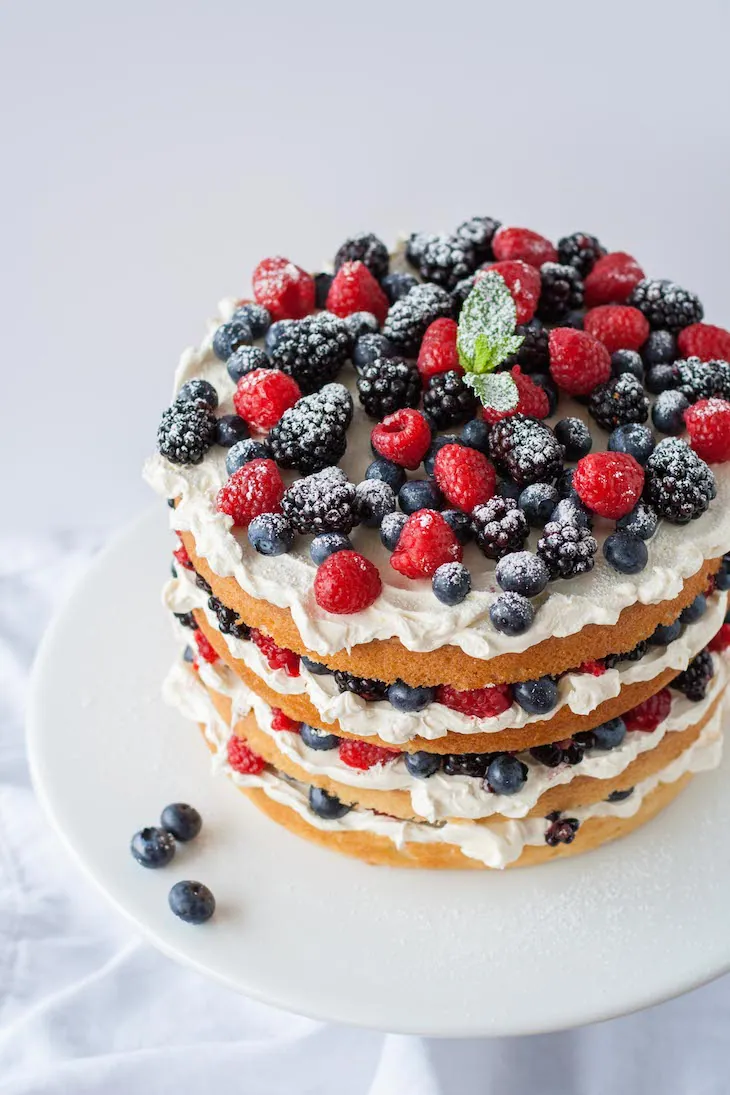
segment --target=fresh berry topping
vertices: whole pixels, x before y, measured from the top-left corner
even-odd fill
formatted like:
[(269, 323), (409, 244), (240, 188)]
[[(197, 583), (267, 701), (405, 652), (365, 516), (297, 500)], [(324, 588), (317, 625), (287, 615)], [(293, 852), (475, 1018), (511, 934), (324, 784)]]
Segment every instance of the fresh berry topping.
[(666, 438), (659, 443), (647, 461), (645, 495), (646, 499), (661, 516), (674, 523), (685, 524), (698, 517), (708, 509), (710, 502), (716, 495), (715, 479), (707, 464), (696, 455), (683, 440), (675, 438)]
[(281, 467), (288, 468), (296, 467), (302, 474), (317, 472), (328, 466), (337, 464), (344, 454), (347, 444), (346, 433), (352, 419), (353, 409), (352, 399), (347, 389), (341, 384), (334, 383), (325, 385), (320, 391), (304, 397), (285, 413), (269, 434), (268, 441), (274, 458)]
[(271, 363), (266, 353), (259, 347), (245, 345), (240, 347), (227, 359), (226, 368), (231, 379), (236, 383), (244, 376), (258, 369), (266, 369), (271, 368)]
[(520, 551), (529, 533), (529, 527), (525, 515), (513, 498), (496, 496), (473, 510), (472, 523), (478, 546), (485, 556), (492, 559), (499, 559), (510, 553)]
[(471, 522), (471, 515), (463, 511), (462, 510), (444, 510), (443, 513), (444, 518), (451, 527), (461, 544), (467, 544), (473, 537), (473, 530)]
[(186, 843), (199, 835), (202, 827), (202, 819), (200, 813), (193, 807), (185, 803), (174, 803), (165, 807), (162, 812), (160, 822), (163, 829), (172, 834), (176, 841)]
[(387, 696), (392, 706), (403, 712), (413, 712), (420, 711), (434, 701), (436, 693), (436, 688), (424, 686), (411, 686), (399, 679), (388, 687)]
[(659, 516), (649, 505), (642, 501), (629, 513), (618, 520), (617, 529), (631, 533), (643, 540), (649, 540), (656, 532), (659, 521)]
[(542, 535), (537, 544), (537, 553), (545, 560), (552, 578), (561, 578), (568, 579), (587, 572), (593, 568), (598, 545), (589, 528), (570, 522), (550, 521), (545, 527)]
[(240, 321), (248, 324), (255, 339), (263, 337), (272, 323), (271, 313), (265, 307), (252, 301), (240, 301), (232, 317), (232, 321)]
[(550, 518), (559, 500), (558, 490), (554, 486), (544, 483), (535, 483), (527, 486), (518, 496), (518, 505), (524, 513), (529, 525), (535, 528), (542, 528)]
[(388, 298), (367, 266), (362, 261), (346, 261), (338, 270), (330, 287), (327, 298), (327, 307), (330, 312), (342, 318), (358, 312), (369, 312), (375, 316), (379, 324), (383, 324), (388, 313), (389, 305)]
[(641, 355), (635, 351), (623, 349), (615, 351), (611, 354), (611, 369), (612, 375), (616, 377), (627, 373), (631, 374), (641, 381), (644, 379), (644, 365)]
[(542, 423), (518, 413), (496, 423), (491, 429), (489, 437), (490, 454), (496, 466), (521, 488), (533, 482), (553, 482), (562, 470), (563, 450), (550, 429)]
[(204, 379), (197, 378), (193, 378), (184, 383), (180, 388), (177, 394), (176, 402), (200, 402), (206, 405), (212, 410), (216, 409), (219, 401), (217, 392), (214, 386)]
[(176, 846), (173, 834), (164, 828), (146, 827), (133, 836), (130, 846), (130, 851), (137, 862), (146, 868), (155, 869), (166, 866), (174, 858)]
[(265, 657), (270, 668), (275, 670), (284, 669), (289, 677), (299, 677), (300, 665), (300, 658), (295, 652), (277, 645), (273, 639), (256, 628), (251, 628), (250, 637), (261, 653)]
[(376, 317), (371, 312), (360, 311), (352, 314), (344, 318), (344, 323), (347, 330), (353, 343), (366, 335), (378, 334), (380, 325)]
[(512, 636), (523, 634), (530, 628), (534, 620), (535, 611), (530, 601), (522, 595), (514, 593), (503, 593), (494, 600), (490, 606), (489, 611), (490, 621), (497, 631)]
[(336, 820), (347, 814), (353, 807), (341, 802), (337, 796), (329, 793), (322, 788), (311, 786), (309, 790), (309, 806), (312, 813), (325, 820)]
[[(493, 264), (490, 268), (491, 271), (499, 274), (505, 282), (515, 303), (517, 324), (527, 324), (534, 316), (541, 293), (541, 275), (534, 267), (521, 260), (507, 260)], [(475, 277), (478, 281), (481, 272), (477, 272)]]
[[(464, 563), (452, 562), (441, 565), (434, 574), (432, 580), (432, 588), (435, 596), (441, 603), (452, 606), (461, 603), (471, 590), (471, 575)], [(458, 530), (454, 529), (455, 534), (460, 543)]]
[(389, 341), (381, 334), (365, 334), (357, 340), (351, 355), (353, 363), (357, 371), (361, 372), (366, 366), (379, 359), (396, 356), (395, 349)]
[(505, 367), (519, 364), (524, 372), (529, 374), (542, 373), (547, 373), (550, 361), (549, 344), (549, 330), (544, 327), (539, 319), (535, 318), (527, 324), (517, 325), (515, 329), (515, 334), (521, 336), (523, 340), (517, 352), (505, 361)]
[(497, 260), (522, 260), (530, 265), (539, 269), (543, 263), (557, 261), (558, 255), (556, 249), (548, 239), (527, 228), (501, 226), (495, 233), (492, 240), (492, 249)]
[(386, 698), (388, 687), (387, 683), (374, 679), (357, 677), (345, 671), (335, 671), (334, 678), (340, 693), (350, 692), (369, 702), (381, 701)]
[(671, 694), (668, 688), (663, 689), (624, 714), (623, 719), (629, 732), (637, 731), (648, 732), (654, 731), (667, 717), (671, 708), (672, 700)]
[(403, 528), (408, 516), (404, 513), (392, 513), (385, 516), (381, 525), (380, 532), (380, 536), (381, 542), (385, 548), (391, 552), (395, 550)]
[(321, 565), (326, 558), (338, 551), (347, 550), (352, 550), (353, 546), (348, 536), (339, 532), (326, 532), (318, 535), (313, 538), (310, 545), (310, 556), (313, 563), (317, 566)]
[(381, 281), (381, 285), (387, 296), (391, 304), (405, 296), (412, 288), (419, 284), (417, 278), (410, 273), (400, 272), (394, 272), (385, 276)]
[(440, 755), (423, 751), (405, 754), (404, 761), (408, 773), (416, 778), (424, 779), (429, 778), (437, 772), (441, 767), (442, 759)]
[(265, 513), (253, 518), (248, 527), (248, 538), (250, 543), (259, 554), (269, 557), (275, 557), (286, 553), (292, 548), (294, 537), (294, 531), (290, 522), (282, 513)]
[(648, 337), (641, 349), (641, 357), (648, 368), (658, 364), (665, 364), (673, 362), (677, 357), (682, 356), (678, 350), (677, 339), (673, 333), (667, 330), (660, 329), (651, 331)]
[(253, 288), (256, 301), (267, 308), (273, 320), (300, 319), (310, 314), (315, 309), (315, 280), (306, 272), (285, 258), (275, 257), (262, 260), (255, 269), (253, 276)]
[(500, 222), (488, 216), (475, 216), (464, 222), (457, 228), (454, 234), (456, 238), (466, 241), (474, 250), (476, 259), (479, 264), (493, 258), (492, 241), (495, 233), (500, 226)]
[(377, 458), (370, 464), (366, 470), (365, 475), (366, 480), (382, 481), (388, 485), (396, 494), (406, 481), (406, 475), (404, 469), (398, 465), (384, 458)]
[(473, 389), (466, 384), (462, 378), (462, 370), (439, 373), (430, 377), (423, 399), (423, 409), (433, 420), (437, 429), (445, 429), (465, 422), (474, 416), (478, 406), (478, 401)]
[(333, 278), (333, 274), (326, 272), (320, 272), (314, 275), (316, 308), (325, 310), (327, 297)]
[(199, 656), (205, 661), (210, 664), (215, 663), (218, 659), (217, 653), (212, 645), (202, 631), (197, 630), (193, 633)]
[(545, 714), (554, 709), (558, 700), (558, 687), (555, 681), (548, 675), (537, 679), (520, 682), (514, 685), (512, 690), (514, 698), (521, 707), (530, 714)]
[(709, 642), (708, 647), (709, 651), (720, 653), (726, 650), (730, 645), (730, 624), (724, 623), (716, 634)]
[(415, 470), (423, 459), (431, 443), (431, 430), (423, 415), (417, 410), (406, 408), (387, 416), (383, 421), (372, 430), (371, 439), (373, 447), (378, 454), (395, 463), (410, 470)]
[(425, 282), (432, 282), (451, 290), (459, 281), (473, 273), (478, 263), (475, 250), (467, 238), (455, 236), (427, 235), (417, 233), (407, 248), (407, 258), (416, 266)]
[(359, 612), (369, 607), (378, 597), (382, 588), (382, 582), (377, 568), (374, 564), (357, 552), (344, 550), (331, 555), (318, 568), (314, 581), (314, 595), (317, 605), (326, 611), (337, 614), (346, 614)]
[(413, 479), (408, 483), (404, 483), (398, 493), (398, 504), (405, 514), (415, 513), (420, 509), (427, 509), (442, 510), (447, 503), (437, 484), (431, 479)]
[(629, 303), (640, 310), (646, 317), (652, 328), (676, 331), (701, 321), (703, 317), (703, 307), (697, 296), (666, 279), (651, 279), (645, 278), (636, 285), (629, 298)]
[(600, 305), (626, 302), (632, 291), (644, 276), (644, 272), (633, 257), (623, 252), (613, 252), (599, 258), (585, 279), (585, 304), (590, 308)]
[(231, 516), (235, 525), (246, 525), (255, 517), (265, 513), (279, 512), (281, 500), (285, 489), (278, 468), (272, 460), (264, 459), (256, 459), (245, 464), (237, 470), (233, 474), (218, 492), (216, 506), (218, 510)]
[(437, 318), (452, 317), (453, 305), (450, 295), (441, 287), (431, 284), (419, 284), (391, 306), (383, 327), (383, 335), (395, 346), (397, 350), (407, 356), (417, 356), (424, 333)]
[(573, 487), (581, 500), (590, 510), (610, 519), (618, 519), (631, 511), (640, 498), (644, 484), (644, 470), (635, 458), (625, 453), (602, 452), (587, 455), (578, 462), (573, 479)]
[[(730, 402), (722, 399), (712, 398), (705, 400), (701, 400), (685, 410), (684, 417), (692, 448), (700, 458), (710, 463), (718, 463), (730, 460)], [(668, 395), (675, 393), (664, 393)]]
[(285, 322), (278, 330), (276, 345), (269, 351), (272, 364), (295, 379), (304, 394), (308, 394), (335, 380), (350, 351), (351, 343), (350, 335), (344, 322), (328, 312), (322, 312), (299, 321)]
[(235, 414), (219, 416), (216, 421), (216, 443), (222, 447), (229, 448), (237, 442), (248, 438), (249, 434), (248, 427), (242, 418)]
[(281, 732), (299, 733), (301, 729), (302, 723), (289, 717), (283, 711), (278, 708), (271, 708), (271, 727), (274, 731)]
[(216, 420), (209, 406), (202, 402), (176, 401), (163, 412), (157, 432), (157, 447), (159, 452), (172, 463), (181, 464), (199, 464), (215, 441), (216, 433)]
[(460, 691), (449, 685), (440, 685), (436, 697), (436, 701), (454, 711), (477, 718), (494, 718), (509, 708), (512, 704), (510, 685), (500, 685), (470, 690)]
[(264, 441), (258, 441), (246, 438), (232, 446), (226, 457), (226, 471), (230, 475), (245, 464), (255, 459), (270, 459), (272, 454), (269, 445)]
[(230, 321), (219, 326), (214, 333), (212, 341), (212, 347), (215, 354), (221, 361), (227, 361), (230, 356), (241, 347), (252, 344), (253, 338), (253, 333), (248, 323), (240, 321)]
[(481, 452), (456, 444), (448, 444), (439, 449), (434, 462), (434, 476), (444, 496), (453, 507), (465, 511), (471, 511), (476, 506), (486, 502), (494, 495), (496, 484), (496, 475), (493, 465)]
[(430, 324), (424, 335), (418, 355), (417, 368), (424, 383), (434, 375), (451, 371), (461, 374), (463, 370), (459, 362), (456, 342), (458, 329), (455, 320), (441, 317)]
[(538, 312), (541, 319), (548, 322), (558, 322), (563, 320), (569, 313), (582, 307), (584, 294), (583, 282), (577, 270), (571, 265), (566, 265), (555, 262), (545, 262), (540, 268), (541, 285)]
[(497, 564), (495, 575), (498, 584), (504, 591), (520, 593), (527, 597), (535, 597), (544, 590), (550, 578), (550, 573), (544, 560), (539, 556), (527, 551), (516, 551), (502, 557)]
[(487, 455), (489, 451), (489, 426), (480, 418), (475, 418), (466, 423), (461, 432), (461, 439), (464, 444), (471, 448), (477, 449)]
[(603, 305), (591, 309), (586, 313), (584, 321), (584, 330), (604, 344), (610, 353), (621, 350), (629, 350), (638, 351), (649, 335), (650, 329), (648, 320), (637, 308), (624, 305)]
[(177, 562), (184, 568), (192, 571), (194, 568), (193, 564), (185, 547), (181, 542), (173, 552), (173, 555)]
[(335, 272), (339, 271), (345, 263), (361, 262), (366, 266), (375, 279), (379, 281), (388, 274), (389, 266), (389, 255), (386, 245), (376, 236), (372, 233), (359, 233), (345, 240), (336, 253), (334, 263)]
[(462, 548), (453, 531), (439, 512), (423, 509), (409, 516), (402, 530), (395, 550), (391, 556), (390, 563), (391, 567), (408, 578), (432, 578), (438, 568), (447, 562), (462, 562)]
[(689, 401), (679, 390), (669, 390), (659, 394), (652, 408), (651, 415), (653, 424), (659, 432), (674, 436), (681, 434), (685, 428), (685, 413), (690, 406)]
[(621, 531), (609, 535), (603, 543), (603, 553), (609, 565), (616, 571), (626, 574), (635, 574), (640, 572), (646, 567), (648, 560), (648, 552), (644, 540), (631, 532)]
[(401, 755), (399, 751), (377, 746), (364, 741), (353, 739), (341, 739), (338, 748), (339, 759), (345, 764), (352, 768), (366, 770), (378, 765), (383, 765), (398, 759)]
[(233, 398), (234, 406), (239, 416), (251, 427), (261, 430), (268, 430), (278, 422), (285, 410), (293, 406), (302, 395), (296, 380), (277, 369), (259, 369), (247, 374), (239, 380)]
[(377, 359), (363, 368), (357, 381), (359, 399), (368, 416), (378, 421), (399, 409), (417, 407), (421, 392), (421, 382), (416, 366), (399, 357)]
[(513, 407), (506, 410), (500, 410), (494, 407), (486, 406), (482, 412), (484, 420), (489, 424), (493, 424), (501, 419), (512, 416), (518, 413), (533, 418), (544, 419), (550, 414), (550, 404), (548, 396), (543, 388), (536, 383), (534, 378), (524, 375), (520, 366), (515, 364), (509, 372), (517, 388), (518, 394), (518, 403)]
[(528, 770), (527, 766), (515, 756), (506, 753), (497, 755), (489, 764), (485, 784), (487, 789), (498, 795), (511, 795), (517, 792), (524, 784), (527, 778)]
[(655, 444), (651, 431), (648, 427), (634, 423), (620, 426), (611, 432), (608, 442), (608, 451), (632, 455), (640, 464), (644, 465), (653, 451)]
[(703, 361), (709, 361), (715, 359), (730, 361), (730, 331), (714, 325), (702, 323), (694, 323), (682, 329), (679, 333), (677, 340), (679, 352), (684, 357), (697, 357)]
[(679, 385), (672, 384), (671, 387), (677, 387), (692, 404), (701, 399), (716, 397), (730, 400), (730, 366), (727, 362), (714, 360), (702, 363), (697, 357), (675, 362), (670, 368), (677, 371), (679, 378)]
[(568, 844), (572, 843), (581, 823), (575, 818), (564, 818), (558, 814), (548, 816), (549, 824), (545, 833), (545, 842), (549, 847), (554, 847), (560, 844)]
[(594, 388), (589, 398), (588, 408), (592, 417), (605, 431), (610, 431), (619, 426), (631, 423), (642, 423), (647, 420), (649, 409), (649, 402), (640, 381), (631, 373), (623, 373)]
[(296, 532), (316, 535), (323, 532), (349, 533), (358, 522), (356, 510), (356, 490), (341, 468), (331, 467), (295, 481), (285, 492), (281, 501), (281, 508)]
[(561, 238), (558, 242), (558, 257), (560, 263), (573, 266), (584, 279), (590, 273), (598, 259), (605, 255), (605, 250), (596, 237), (585, 233), (576, 232), (569, 236)]
[(430, 446), (427, 454), (423, 461), (424, 469), (429, 476), (434, 476), (436, 458), (441, 448), (451, 444), (464, 447), (464, 443), (461, 437), (455, 434), (442, 434), (435, 437)]
[(560, 388), (573, 395), (587, 395), (599, 384), (609, 380), (611, 373), (611, 360), (609, 352), (604, 345), (588, 333), (570, 328), (556, 328), (549, 333), (550, 373)]
[(576, 461), (590, 452), (592, 445), (592, 437), (587, 425), (581, 419), (574, 417), (569, 417), (560, 420), (553, 429), (557, 440), (564, 447), (566, 460)]
[(671, 688), (681, 691), (689, 700), (697, 702), (705, 698), (708, 684), (714, 675), (714, 665), (712, 657), (708, 650), (704, 649), (689, 663), (688, 667), (671, 681)]
[(338, 736), (327, 732), (311, 725), (303, 723), (300, 732), (302, 741), (305, 746), (316, 751), (329, 751), (338, 747), (340, 740)]
[(261, 773), (265, 766), (265, 760), (251, 749), (244, 740), (234, 734), (228, 739), (227, 750), (227, 760), (232, 769), (241, 774), (249, 774), (253, 775)]
[(374, 479), (367, 479), (357, 485), (356, 490), (356, 514), (359, 521), (367, 527), (379, 528), (385, 516), (395, 511), (396, 501), (394, 491), (387, 483)]

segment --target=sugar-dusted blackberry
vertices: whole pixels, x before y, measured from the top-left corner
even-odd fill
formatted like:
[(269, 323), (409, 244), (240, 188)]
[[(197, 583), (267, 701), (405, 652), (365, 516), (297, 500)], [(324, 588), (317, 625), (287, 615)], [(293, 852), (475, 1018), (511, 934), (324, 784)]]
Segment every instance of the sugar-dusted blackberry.
[(415, 267), (418, 267), (422, 255), (428, 242), (433, 238), (431, 235), (421, 232), (416, 232), (410, 234), (406, 242), (405, 249), (405, 255), (408, 262)]
[(352, 341), (344, 321), (328, 312), (323, 312), (297, 320), (283, 321), (276, 341), (270, 352), (271, 361), (275, 366), (294, 378), (304, 394), (309, 394), (335, 379), (350, 352)]
[(463, 237), (434, 235), (429, 236), (419, 255), (417, 269), (425, 281), (435, 283), (449, 290), (454, 288), (459, 281), (473, 273), (479, 264), (473, 245)]
[(598, 545), (590, 530), (571, 522), (561, 523), (551, 521), (545, 525), (542, 536), (537, 542), (537, 552), (543, 559), (547, 565), (552, 577), (568, 579), (587, 572), (593, 568)]
[(327, 298), (333, 279), (333, 274), (326, 272), (319, 272), (314, 275), (315, 289), (315, 301), (317, 309), (326, 309), (326, 304)]
[(704, 399), (715, 397), (730, 400), (730, 363), (713, 359), (703, 363), (697, 356), (675, 362), (670, 368), (676, 369), (679, 375), (679, 389), (691, 403)]
[(374, 679), (358, 677), (345, 671), (337, 670), (333, 674), (340, 693), (349, 692), (355, 694), (368, 701), (380, 701), (386, 698), (388, 687), (387, 683)]
[(550, 322), (558, 322), (571, 311), (579, 309), (583, 306), (584, 292), (583, 282), (578, 271), (574, 266), (552, 262), (546, 262), (540, 267), (541, 288), (537, 314), (544, 320)]
[(557, 246), (560, 263), (574, 267), (583, 279), (588, 275), (598, 259), (607, 252), (596, 237), (586, 233), (576, 232), (559, 240)]
[(521, 550), (529, 533), (529, 526), (526, 516), (513, 498), (496, 496), (472, 510), (472, 526), (479, 548), (487, 558), (499, 560), (507, 555)]
[(315, 535), (325, 532), (349, 533), (358, 523), (355, 485), (349, 482), (344, 471), (336, 467), (329, 467), (295, 481), (285, 492), (281, 501), (282, 510), (296, 532)]
[(389, 254), (386, 245), (376, 236), (372, 233), (359, 233), (349, 238), (341, 245), (336, 254), (334, 262), (334, 268), (337, 272), (345, 262), (362, 261), (378, 281), (388, 274), (389, 266)]
[(219, 404), (218, 394), (214, 386), (209, 382), (201, 378), (192, 378), (184, 383), (180, 388), (176, 397), (176, 402), (201, 402), (207, 405), (211, 410), (215, 410)]
[(493, 259), (492, 242), (495, 233), (502, 223), (488, 216), (475, 216), (464, 222), (456, 229), (454, 236), (458, 239), (465, 241), (474, 249), (477, 266), (487, 261)]
[(708, 650), (704, 649), (691, 661), (686, 670), (679, 674), (671, 683), (671, 687), (681, 692), (692, 701), (699, 701), (705, 698), (708, 683), (714, 675), (714, 667), (712, 657)]
[(523, 341), (516, 353), (506, 360), (501, 368), (508, 369), (518, 363), (524, 372), (530, 374), (548, 372), (550, 360), (548, 339), (550, 333), (543, 325), (539, 319), (535, 317), (527, 324), (515, 326), (515, 334), (523, 337)]
[(454, 310), (454, 316), (458, 319), (465, 301), (474, 287), (476, 280), (475, 274), (459, 281), (454, 287), (451, 292)]
[(434, 421), (438, 429), (444, 429), (454, 425), (462, 424), (473, 417), (477, 409), (478, 401), (473, 389), (467, 386), (461, 376), (453, 370), (431, 376), (423, 400), (423, 409)]
[(646, 462), (644, 497), (662, 517), (676, 524), (685, 524), (703, 514), (716, 494), (715, 476), (707, 465), (683, 440), (670, 436), (659, 442)]
[(464, 775), (483, 779), (487, 776), (487, 770), (495, 754), (460, 753), (462, 754), (446, 754), (443, 761), (443, 770), (448, 776)]
[(177, 464), (200, 464), (215, 440), (216, 432), (216, 418), (208, 405), (198, 401), (176, 401), (163, 412), (157, 432), (157, 447), (159, 452), (170, 461)]
[(453, 304), (450, 296), (442, 287), (432, 284), (418, 284), (405, 295), (393, 304), (389, 310), (382, 332), (385, 337), (396, 347), (397, 351), (407, 356), (416, 356), (427, 327), (435, 320), (442, 317), (451, 318), (453, 311)]
[(533, 482), (554, 482), (562, 470), (563, 450), (550, 428), (542, 422), (519, 414), (499, 420), (490, 430), (489, 447), (491, 457), (501, 472), (509, 477), (521, 488)]
[(326, 467), (337, 464), (345, 452), (347, 444), (346, 432), (352, 420), (353, 408), (352, 399), (347, 389), (341, 384), (333, 383), (324, 386), (320, 391), (301, 398), (293, 407), (288, 409), (270, 432), (267, 439), (273, 457), (280, 466), (286, 468), (296, 468), (304, 475), (320, 471)]
[(609, 432), (618, 426), (634, 423), (643, 423), (647, 420), (649, 411), (649, 401), (640, 380), (631, 373), (623, 373), (597, 386), (590, 395), (588, 406), (589, 412), (599, 426)]
[(399, 357), (380, 357), (363, 368), (357, 381), (359, 400), (368, 416), (378, 421), (397, 410), (404, 408), (417, 408), (420, 399), (421, 389), (421, 378), (415, 365)]
[(676, 331), (702, 320), (704, 313), (703, 306), (697, 296), (667, 279), (654, 279), (644, 278), (636, 285), (628, 299), (628, 304), (639, 309), (647, 318), (652, 328)]

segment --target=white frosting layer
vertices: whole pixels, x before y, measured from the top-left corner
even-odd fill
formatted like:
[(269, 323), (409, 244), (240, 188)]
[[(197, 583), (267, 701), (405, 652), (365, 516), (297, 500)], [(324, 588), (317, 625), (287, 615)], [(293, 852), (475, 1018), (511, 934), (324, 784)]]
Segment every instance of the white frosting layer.
[[(260, 788), (272, 799), (296, 811), (307, 823), (323, 831), (338, 832), (364, 831), (387, 837), (397, 848), (409, 843), (441, 843), (458, 847), (463, 854), (494, 868), (501, 868), (518, 859), (526, 846), (542, 845), (549, 822), (542, 818), (528, 818), (497, 823), (454, 821), (438, 825), (403, 821), (367, 810), (353, 809), (338, 820), (325, 820), (313, 814), (308, 805), (306, 786), (266, 770), (259, 775), (242, 775), (230, 769), (226, 757), (226, 744), (231, 730), (217, 713), (207, 693), (195, 676), (181, 664), (175, 664), (164, 684), (164, 697), (186, 717), (204, 725), (206, 736), (214, 750), (213, 768), (225, 770), (238, 786)], [(674, 782), (687, 772), (698, 772), (716, 767), (721, 757), (722, 737), (719, 723), (713, 718), (694, 743), (661, 772), (638, 784), (630, 797), (622, 802), (603, 802), (571, 813), (580, 823), (594, 817), (633, 817), (648, 794), (661, 784)]]

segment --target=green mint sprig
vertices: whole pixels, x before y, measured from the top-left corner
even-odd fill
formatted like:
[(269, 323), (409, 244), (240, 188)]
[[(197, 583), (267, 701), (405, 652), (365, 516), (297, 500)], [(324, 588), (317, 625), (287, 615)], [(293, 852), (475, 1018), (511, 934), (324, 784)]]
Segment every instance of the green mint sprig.
[(519, 392), (509, 373), (495, 373), (496, 367), (518, 350), (524, 337), (516, 334), (516, 311), (513, 298), (503, 278), (497, 272), (489, 270), (475, 284), (463, 306), (458, 326), (457, 349), (460, 362), (465, 372), (464, 381), (473, 389), (483, 405), (501, 411), (513, 410), (519, 400)]

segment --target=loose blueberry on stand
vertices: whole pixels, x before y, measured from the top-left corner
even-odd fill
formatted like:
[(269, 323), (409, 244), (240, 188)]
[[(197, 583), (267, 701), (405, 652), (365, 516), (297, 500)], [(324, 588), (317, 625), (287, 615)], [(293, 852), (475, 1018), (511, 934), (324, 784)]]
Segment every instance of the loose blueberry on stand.
[(327, 532), (314, 537), (310, 546), (310, 556), (315, 565), (320, 566), (330, 555), (343, 550), (352, 550), (352, 544), (349, 537), (341, 533), (333, 532)]
[(143, 866), (147, 868), (157, 868), (165, 866), (171, 861), (175, 853), (175, 840), (171, 833), (162, 828), (152, 827), (147, 827), (138, 832), (133, 836), (130, 847), (133, 857)]
[(392, 513), (386, 515), (382, 522), (380, 530), (380, 538), (383, 545), (391, 552), (396, 549), (400, 536), (407, 519), (406, 513)]
[(303, 722), (300, 731), (301, 738), (305, 745), (314, 750), (319, 751), (327, 751), (337, 748), (340, 739), (337, 735), (331, 734)]
[(420, 711), (434, 700), (436, 692), (435, 688), (426, 686), (410, 686), (400, 680), (388, 686), (387, 698), (395, 709), (406, 712), (413, 712)]
[(626, 733), (626, 726), (622, 718), (615, 718), (598, 726), (592, 731), (595, 747), (606, 750), (614, 749), (621, 744), (625, 737)]
[(452, 606), (461, 603), (471, 590), (471, 574), (464, 564), (456, 562), (442, 564), (433, 575), (432, 586), (436, 598), (444, 604)]
[(370, 463), (365, 473), (365, 480), (384, 481), (396, 494), (406, 482), (406, 474), (404, 469), (395, 463), (384, 458), (378, 458)]
[(186, 923), (197, 925), (207, 921), (214, 915), (216, 904), (215, 899), (208, 887), (197, 881), (184, 880), (176, 883), (170, 891), (168, 901), (170, 908), (174, 914)]
[(231, 475), (239, 468), (255, 459), (271, 459), (271, 451), (266, 443), (248, 438), (233, 444), (226, 456), (226, 472)]
[(193, 807), (185, 803), (174, 803), (165, 807), (161, 815), (161, 826), (170, 833), (178, 842), (186, 842), (192, 840), (200, 833), (202, 826), (202, 819), (200, 813)]
[(516, 793), (524, 784), (526, 780), (528, 769), (518, 758), (509, 754), (500, 754), (490, 762), (487, 772), (487, 785), (495, 794), (510, 795)]
[(518, 593), (503, 593), (492, 602), (489, 611), (490, 620), (497, 631), (513, 636), (522, 634), (529, 629), (533, 622), (535, 613), (533, 606), (528, 599)]
[(641, 572), (646, 566), (648, 561), (648, 552), (645, 542), (633, 533), (625, 532), (616, 532), (607, 537), (603, 546), (603, 553), (610, 566), (621, 573), (634, 574)]
[(314, 814), (326, 820), (335, 820), (341, 818), (351, 810), (351, 806), (342, 803), (337, 796), (330, 794), (322, 788), (311, 786), (309, 792), (309, 806)]
[(414, 777), (423, 779), (428, 778), (437, 772), (441, 766), (441, 755), (424, 751), (419, 751), (414, 753), (406, 753), (404, 760), (407, 771)]
[(546, 676), (533, 680), (519, 682), (513, 685), (513, 697), (523, 709), (531, 714), (544, 714), (553, 709), (557, 703), (558, 697), (558, 686), (551, 677)]
[(654, 441), (650, 428), (640, 424), (632, 423), (619, 426), (611, 432), (608, 442), (608, 450), (633, 456), (641, 465), (645, 464), (654, 449)]
[(248, 527), (248, 538), (251, 544), (258, 553), (265, 556), (275, 557), (286, 553), (291, 549), (294, 538), (294, 534), (291, 524), (283, 514), (273, 513), (266, 513), (253, 518)]
[(663, 433), (672, 436), (677, 436), (685, 430), (684, 413), (689, 407), (689, 400), (678, 390), (668, 390), (659, 394), (652, 409), (651, 415), (654, 426)]
[(221, 446), (229, 448), (237, 442), (248, 438), (249, 434), (248, 428), (244, 420), (239, 416), (235, 414), (231, 414), (218, 417), (216, 425), (216, 443)]
[(436, 483), (430, 480), (412, 480), (405, 483), (398, 493), (398, 503), (403, 513), (409, 515), (422, 509), (441, 510), (444, 506), (444, 498)]

